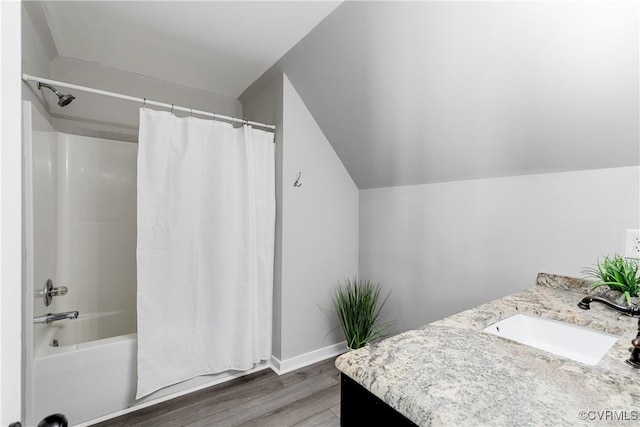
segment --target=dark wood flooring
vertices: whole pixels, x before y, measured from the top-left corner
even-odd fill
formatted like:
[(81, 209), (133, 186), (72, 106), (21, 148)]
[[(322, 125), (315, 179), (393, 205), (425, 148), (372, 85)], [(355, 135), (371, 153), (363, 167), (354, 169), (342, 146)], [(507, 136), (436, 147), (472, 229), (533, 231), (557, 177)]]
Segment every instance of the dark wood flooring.
[(322, 362), (279, 376), (269, 369), (258, 372), (184, 396), (161, 403), (94, 425), (98, 427), (165, 427), (228, 426), (283, 427), (287, 426), (308, 427), (339, 427), (339, 414), (340, 390), (339, 371), (334, 367), (335, 357)]

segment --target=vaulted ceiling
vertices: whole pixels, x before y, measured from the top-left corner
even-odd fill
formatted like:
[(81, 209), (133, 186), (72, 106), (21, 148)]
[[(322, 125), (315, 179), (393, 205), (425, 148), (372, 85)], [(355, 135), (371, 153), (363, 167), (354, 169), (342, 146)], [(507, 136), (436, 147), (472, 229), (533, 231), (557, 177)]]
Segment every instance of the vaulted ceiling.
[(181, 84), (187, 86), (236, 97), (282, 56), (338, 5), (338, 1), (72, 1), (44, 1), (42, 5), (58, 55), (78, 59)]
[(639, 133), (639, 36), (637, 2), (541, 2), (499, 1), (475, 2), (437, 1), (260, 2), (115, 2), (109, 1), (63, 2), (42, 2), (57, 54), (236, 97), (272, 65), (286, 73), (360, 189), (367, 188), (537, 173), (636, 165), (640, 162)]
[(534, 2), (503, 1), (471, 2), (344, 2), (276, 64), (290, 79), (359, 187), (364, 188), (635, 165), (640, 163), (639, 120), (639, 15), (638, 2)]

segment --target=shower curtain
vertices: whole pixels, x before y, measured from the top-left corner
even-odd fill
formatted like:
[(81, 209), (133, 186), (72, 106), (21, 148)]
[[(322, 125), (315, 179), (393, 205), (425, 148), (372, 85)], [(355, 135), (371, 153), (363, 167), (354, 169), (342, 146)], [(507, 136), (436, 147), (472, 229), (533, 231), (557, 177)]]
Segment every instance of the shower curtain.
[(137, 266), (138, 376), (137, 399), (164, 387), (200, 375), (232, 370), (246, 370), (271, 356), (272, 293), (275, 215), (275, 189), (273, 133), (247, 127), (233, 128), (230, 124), (193, 118), (178, 118), (169, 113), (142, 108), (140, 112), (137, 210)]

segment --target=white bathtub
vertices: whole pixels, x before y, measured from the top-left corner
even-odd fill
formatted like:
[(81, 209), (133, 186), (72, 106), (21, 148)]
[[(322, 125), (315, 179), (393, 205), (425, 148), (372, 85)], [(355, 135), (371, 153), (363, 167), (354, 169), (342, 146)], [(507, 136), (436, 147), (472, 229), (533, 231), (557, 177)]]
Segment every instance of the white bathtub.
[[(55, 413), (64, 413), (72, 426), (89, 421), (98, 421), (221, 383), (270, 367), (269, 361), (264, 362), (247, 371), (229, 371), (218, 374), (200, 376), (162, 389), (140, 400), (135, 400), (137, 376), (137, 333), (103, 338), (116, 332), (127, 323), (123, 318), (126, 314), (113, 312), (90, 315), (81, 315), (78, 319), (61, 321), (46, 325), (33, 325), (42, 329), (38, 334), (40, 341), (36, 343), (33, 368), (34, 376), (33, 408), (28, 413), (27, 426), (34, 426), (46, 416)], [(58, 347), (51, 346), (54, 340), (58, 340)]]
[[(34, 405), (33, 417), (29, 425), (34, 425), (47, 415), (54, 413), (64, 413), (72, 426), (129, 407), (135, 402), (137, 333), (113, 336), (123, 329), (126, 322), (122, 313), (113, 312), (82, 316), (74, 320), (65, 320), (46, 325), (35, 325), (46, 329), (41, 336), (41, 342), (37, 343), (34, 361)], [(58, 341), (59, 347), (50, 346), (54, 339)]]

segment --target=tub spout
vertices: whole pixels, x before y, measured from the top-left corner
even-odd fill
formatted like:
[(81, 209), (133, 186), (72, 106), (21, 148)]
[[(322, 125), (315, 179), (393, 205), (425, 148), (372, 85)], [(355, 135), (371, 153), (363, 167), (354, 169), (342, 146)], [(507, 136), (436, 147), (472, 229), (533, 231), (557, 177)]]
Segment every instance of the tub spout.
[(48, 313), (44, 315), (40, 316), (34, 317), (34, 324), (48, 324), (57, 321), (67, 319), (78, 319), (79, 311), (68, 311), (70, 312), (52, 313)]

